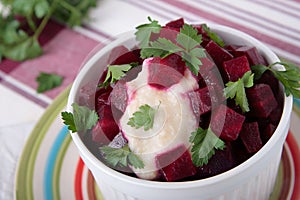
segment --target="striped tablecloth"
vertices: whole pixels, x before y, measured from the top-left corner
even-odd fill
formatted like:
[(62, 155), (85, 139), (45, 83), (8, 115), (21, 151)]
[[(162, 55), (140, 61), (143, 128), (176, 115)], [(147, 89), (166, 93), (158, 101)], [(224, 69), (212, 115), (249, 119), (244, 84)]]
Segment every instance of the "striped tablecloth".
[[(147, 22), (147, 17), (158, 20), (161, 24), (182, 17), (188, 22), (200, 22), (223, 24), (241, 30), (255, 37), (267, 45), (279, 56), (300, 65), (300, 2), (285, 0), (240, 0), (214, 1), (200, 0), (190, 1), (168, 0), (146, 0), (142, 1), (130, 0), (100, 0), (96, 9), (90, 13), (90, 20), (85, 23), (84, 27), (78, 27), (72, 30), (54, 22), (49, 23), (41, 37), (44, 53), (41, 57), (23, 62), (16, 62), (4, 59), (0, 64), (0, 159), (2, 167), (0, 171), (0, 199), (13, 199), (13, 183), (17, 162), (27, 137), (45, 110), (52, 102), (67, 86), (71, 84), (85, 59), (94, 48), (104, 45), (121, 33), (131, 30), (139, 24)], [(39, 72), (51, 72), (64, 76), (64, 83), (59, 87), (43, 94), (36, 94), (37, 84), (35, 80)], [(295, 99), (291, 130), (300, 144), (300, 120), (299, 116), (300, 110), (300, 101)]]

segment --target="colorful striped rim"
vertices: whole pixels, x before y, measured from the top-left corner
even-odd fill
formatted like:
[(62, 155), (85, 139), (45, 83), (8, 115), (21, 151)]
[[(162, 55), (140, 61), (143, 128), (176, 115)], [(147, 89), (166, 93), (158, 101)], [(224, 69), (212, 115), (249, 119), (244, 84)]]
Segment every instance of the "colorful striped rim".
[[(15, 188), (15, 199), (19, 200), (28, 199), (32, 200), (42, 198), (47, 200), (52, 199), (58, 200), (65, 199), (66, 196), (77, 200), (87, 199), (90, 200), (104, 200), (90, 171), (86, 167), (76, 151), (68, 152), (69, 149), (75, 148), (67, 129), (62, 123), (55, 133), (49, 131), (55, 119), (60, 119), (60, 113), (66, 105), (68, 93), (70, 88), (68, 88), (51, 104), (34, 129), (28, 140), (20, 159), (16, 177)], [(300, 170), (299, 149), (296, 141), (291, 133), (288, 136), (283, 153), (278, 175), (274, 191), (270, 199), (272, 200), (285, 199), (291, 195), (293, 200), (299, 199), (300, 192), (294, 188), (299, 188), (300, 182), (299, 174)], [(44, 150), (42, 144), (45, 139), (47, 134), (54, 138), (47, 151), (45, 163), (45, 167), (41, 169), (37, 169), (37, 165), (42, 161), (37, 159), (39, 154)], [(67, 177), (61, 170), (66, 166), (71, 172), (71, 177)], [(38, 177), (34, 176), (34, 170), (43, 170), (43, 177)], [(63, 188), (71, 185), (72, 190), (70, 191)], [(67, 159), (72, 160), (73, 164), (64, 162)], [(37, 195), (42, 192), (41, 196)]]

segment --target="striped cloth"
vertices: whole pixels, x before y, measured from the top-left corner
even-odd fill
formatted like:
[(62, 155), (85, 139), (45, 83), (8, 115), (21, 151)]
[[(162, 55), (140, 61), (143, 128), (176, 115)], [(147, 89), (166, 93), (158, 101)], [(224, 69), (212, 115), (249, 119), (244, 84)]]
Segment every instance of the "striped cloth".
[[(4, 164), (0, 172), (0, 199), (12, 199), (13, 183), (17, 160), (21, 153), (24, 142), (37, 121), (47, 107), (67, 86), (71, 84), (83, 63), (93, 49), (101, 47), (122, 33), (131, 30), (138, 25), (147, 21), (147, 17), (158, 20), (161, 24), (182, 17), (188, 22), (197, 23), (215, 23), (229, 26), (245, 32), (253, 36), (267, 45), (279, 56), (300, 65), (300, 2), (296, 1), (280, 0), (239, 0), (215, 1), (199, 0), (191, 1), (169, 0), (154, 1), (148, 0), (141, 1), (131, 0), (100, 0), (97, 6), (90, 14), (90, 20), (85, 23), (84, 27), (78, 27), (72, 30), (51, 21), (41, 36), (44, 53), (41, 57), (23, 62), (16, 62), (4, 59), (0, 64), (0, 108), (1, 112), (0, 119), (0, 159)], [(56, 73), (65, 77), (62, 86), (42, 94), (36, 94), (37, 83), (35, 79), (40, 72)], [(300, 101), (296, 100), (292, 117), (292, 131), (300, 142), (299, 126)]]

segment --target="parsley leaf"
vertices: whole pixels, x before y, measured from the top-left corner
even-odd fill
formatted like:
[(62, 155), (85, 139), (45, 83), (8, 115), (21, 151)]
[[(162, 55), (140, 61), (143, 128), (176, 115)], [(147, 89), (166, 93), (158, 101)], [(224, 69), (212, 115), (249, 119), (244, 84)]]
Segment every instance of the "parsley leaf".
[(235, 99), (236, 106), (237, 105), (239, 105), (243, 112), (247, 112), (250, 111), (248, 102), (245, 90), (245, 88), (249, 88), (253, 86), (253, 84), (254, 74), (251, 74), (251, 71), (249, 71), (245, 73), (242, 78), (240, 78), (235, 82), (231, 82), (231, 81), (226, 84), (226, 88), (224, 90), (224, 96), (227, 98)]
[(192, 156), (192, 161), (195, 166), (198, 167), (202, 166), (208, 163), (209, 159), (215, 154), (215, 150), (223, 150), (225, 147), (225, 143), (214, 134), (210, 128), (209, 128), (205, 130), (199, 127), (196, 131), (192, 132), (192, 134), (190, 137), (190, 141), (192, 144), (191, 152)]
[(199, 66), (202, 65), (201, 58), (206, 57), (205, 50), (200, 46), (201, 40), (202, 42), (202, 37), (192, 25), (185, 24), (180, 30), (176, 37), (176, 44), (169, 40), (165, 38), (158, 38), (157, 40), (150, 42), (149, 46), (145, 47), (142, 47), (141, 52), (141, 57), (146, 58), (156, 56), (163, 58), (173, 53), (180, 53), (182, 57), (186, 64), (195, 75), (197, 75), (199, 70)]
[(155, 112), (158, 110), (151, 107), (147, 104), (146, 104), (139, 107), (139, 110), (133, 113), (133, 117), (129, 118), (129, 120), (127, 124), (138, 129), (139, 128), (143, 126), (144, 126), (144, 130), (146, 131), (152, 128), (153, 126)]
[(154, 20), (152, 20), (149, 16), (148, 19), (151, 22), (147, 24), (143, 24), (136, 27), (137, 31), (135, 32), (136, 38), (139, 42), (140, 40), (140, 45), (143, 49), (143, 47), (148, 47), (149, 45), (150, 38), (152, 33), (159, 33), (161, 29), (161, 25), (159, 25), (158, 21)]
[(99, 119), (97, 114), (94, 110), (90, 110), (88, 107), (84, 106), (79, 106), (78, 104), (74, 103), (72, 104), (73, 110), (73, 114), (69, 112), (62, 112), (61, 114), (64, 121), (64, 124), (68, 126), (68, 129), (72, 131), (73, 132), (84, 132), (90, 129), (97, 123), (98, 119)]
[(115, 148), (108, 146), (104, 146), (100, 147), (100, 150), (103, 154), (104, 152), (104, 157), (106, 161), (110, 166), (114, 167), (118, 166), (125, 167), (129, 165), (130, 165), (137, 169), (140, 168), (144, 168), (144, 164), (140, 158), (129, 149), (128, 144), (127, 144), (121, 148)]
[(225, 43), (219, 35), (212, 31), (210, 29), (206, 24), (202, 24), (202, 26), (203, 30), (207, 33), (210, 38), (220, 46), (223, 47), (225, 46)]
[[(288, 97), (291, 93), (295, 98), (300, 98), (300, 89), (299, 91), (300, 85), (300, 71), (299, 67), (292, 63), (288, 62), (276, 62), (268, 66), (261, 65), (253, 66), (251, 68), (255, 73), (256, 79), (259, 79), (263, 73), (267, 70), (270, 70), (279, 81), (283, 84), (285, 91), (285, 92)], [(285, 67), (285, 71), (281, 71), (273, 69), (272, 67), (278, 64), (281, 65)]]
[(50, 90), (61, 85), (63, 80), (63, 77), (56, 74), (51, 73), (47, 73), (41, 72), (37, 78), (36, 79), (37, 83), (38, 81), (38, 86), (37, 91), (38, 93), (42, 93), (46, 91)]
[(100, 87), (107, 86), (109, 84), (114, 83), (119, 80), (127, 74), (125, 72), (129, 71), (129, 70), (135, 66), (135, 63), (131, 63), (133, 64), (114, 65), (108, 65), (108, 68), (106, 76), (104, 81), (98, 86)]

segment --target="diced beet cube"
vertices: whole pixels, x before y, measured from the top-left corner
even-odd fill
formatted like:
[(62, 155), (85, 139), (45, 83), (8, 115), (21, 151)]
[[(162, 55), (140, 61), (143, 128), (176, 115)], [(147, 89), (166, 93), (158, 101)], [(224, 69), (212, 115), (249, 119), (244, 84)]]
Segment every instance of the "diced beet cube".
[(119, 132), (119, 128), (116, 122), (112, 113), (111, 107), (108, 105), (102, 105), (97, 111), (97, 113), (99, 117), (99, 119), (97, 123), (92, 130), (92, 135), (93, 141), (98, 142), (104, 144), (108, 144)]
[[(150, 64), (149, 62), (149, 67), (148, 84), (159, 89), (165, 89), (170, 87), (175, 84), (176, 84), (182, 79), (183, 75), (175, 69), (172, 67), (166, 65), (160, 64), (160, 59), (154, 59)], [(167, 77), (166, 75), (167, 73)]]
[(176, 44), (177, 44), (177, 43), (176, 39), (178, 34), (180, 31), (180, 29), (178, 28), (166, 27), (164, 27), (160, 30), (159, 37), (168, 39), (169, 40)]
[(108, 64), (114, 65), (129, 64), (127, 63), (139, 62), (140, 60), (140, 58), (134, 53), (124, 46), (118, 46), (114, 48), (110, 53), (108, 61)]
[(210, 37), (208, 35), (204, 30), (202, 24), (196, 24), (198, 25), (193, 25), (193, 26), (196, 30), (197, 28), (198, 34), (202, 35), (202, 41), (201, 46), (206, 47), (206, 46), (209, 42), (210, 41), (211, 41)]
[(231, 142), (232, 150), (232, 154), (234, 159), (235, 165), (239, 165), (240, 164), (246, 160), (253, 155), (249, 153), (248, 152), (245, 147), (240, 137), (238, 137), (238, 139), (234, 141)]
[(226, 144), (226, 148), (222, 150), (217, 150), (214, 155), (210, 158), (207, 164), (197, 168), (197, 177), (201, 178), (205, 178), (213, 176), (219, 174), (228, 170), (234, 167), (235, 166), (235, 162), (233, 158), (231, 145), (228, 141)]
[(160, 62), (161, 65), (165, 65), (173, 68), (179, 72), (183, 75), (184, 75), (184, 72), (186, 68), (185, 66), (185, 62), (183, 61), (181, 56), (177, 54), (173, 53), (175, 54), (168, 55), (167, 57), (161, 59)]
[(201, 83), (205, 85), (204, 86), (200, 85), (200, 87), (204, 87), (206, 86), (208, 87), (210, 91), (215, 91), (215, 95), (216, 93), (218, 97), (220, 102), (224, 100), (225, 100), (225, 98), (223, 94), (224, 85), (223, 80), (220, 74), (218, 68), (211, 70), (205, 74), (203, 74), (203, 77), (204, 83)]
[(83, 105), (89, 107), (89, 108), (94, 109), (95, 107), (95, 93), (97, 89), (94, 83), (89, 83), (80, 88), (79, 97), (79, 105)]
[(234, 54), (232, 52), (236, 50), (236, 49), (240, 47), (241, 46), (233, 45), (226, 45), (224, 48), (227, 50), (232, 54)]
[(221, 72), (222, 70), (222, 65), (224, 61), (231, 60), (233, 57), (227, 50), (219, 46), (218, 44), (211, 40), (205, 47), (205, 48), (216, 64)]
[(227, 141), (232, 141), (237, 139), (242, 128), (243, 123), (245, 119), (245, 117), (226, 106), (224, 105), (220, 105), (217, 109), (212, 111), (212, 116), (210, 125), (213, 132), (222, 139), (226, 140)]
[(218, 97), (214, 90), (209, 90), (208, 87), (204, 87), (206, 88), (201, 88), (191, 92), (189, 92), (189, 95), (191, 102), (192, 107), (196, 117), (201, 117), (199, 116), (211, 111), (212, 107), (212, 106), (216, 106), (219, 100), (218, 101)]
[(228, 79), (226, 80), (234, 82), (243, 77), (243, 76), (246, 72), (251, 71), (250, 66), (248, 60), (246, 56), (242, 56), (240, 57), (239, 57), (226, 61), (223, 62), (223, 68), (226, 74)]
[(177, 181), (182, 179), (188, 177), (192, 176), (196, 174), (196, 169), (193, 164), (192, 162), (190, 153), (188, 149), (182, 145), (179, 146), (167, 152), (157, 155), (156, 160), (158, 167), (162, 169), (162, 172), (166, 180), (170, 182), (171, 181)]
[(259, 127), (257, 122), (245, 122), (243, 125), (242, 130), (240, 134), (241, 139), (248, 153), (254, 153), (258, 151), (262, 146), (262, 141), (260, 137)]
[(279, 82), (278, 80), (273, 74), (270, 70), (268, 70), (264, 72), (260, 78), (260, 79), (255, 82), (259, 83), (263, 83), (266, 84), (270, 86), (272, 90), (274, 95), (278, 94), (279, 90)]
[(164, 26), (168, 27), (175, 28), (181, 28), (184, 24), (184, 19), (183, 18), (179, 18), (179, 19), (172, 21), (169, 22)]
[(106, 105), (110, 105), (111, 103), (109, 97), (112, 90), (113, 89), (109, 86), (107, 89), (103, 88), (98, 89), (96, 92), (95, 99), (96, 103), (95, 107), (97, 111), (101, 106)]
[(111, 93), (110, 94), (109, 98), (112, 106), (113, 106), (119, 110), (124, 113), (127, 105), (127, 102), (128, 98), (127, 93), (126, 82), (120, 81), (118, 81), (116, 85), (114, 87)]
[(276, 126), (270, 123), (269, 123), (261, 133), (261, 137), (264, 143), (265, 143), (270, 139), (274, 132), (276, 128)]
[(278, 105), (271, 113), (269, 116), (269, 119), (272, 124), (276, 126), (277, 126), (281, 118), (282, 114), (282, 107)]
[(272, 111), (276, 108), (278, 104), (269, 85), (263, 84), (257, 84), (250, 88), (247, 88), (246, 91), (247, 96), (250, 109), (250, 113), (249, 114), (255, 117), (266, 118), (269, 116)]
[(233, 52), (233, 53), (236, 57), (244, 55), (246, 55), (250, 64), (250, 66), (256, 65), (260, 64), (267, 65), (266, 61), (265, 60), (261, 54), (257, 51), (256, 47), (242, 46), (238, 48), (236, 48)]

